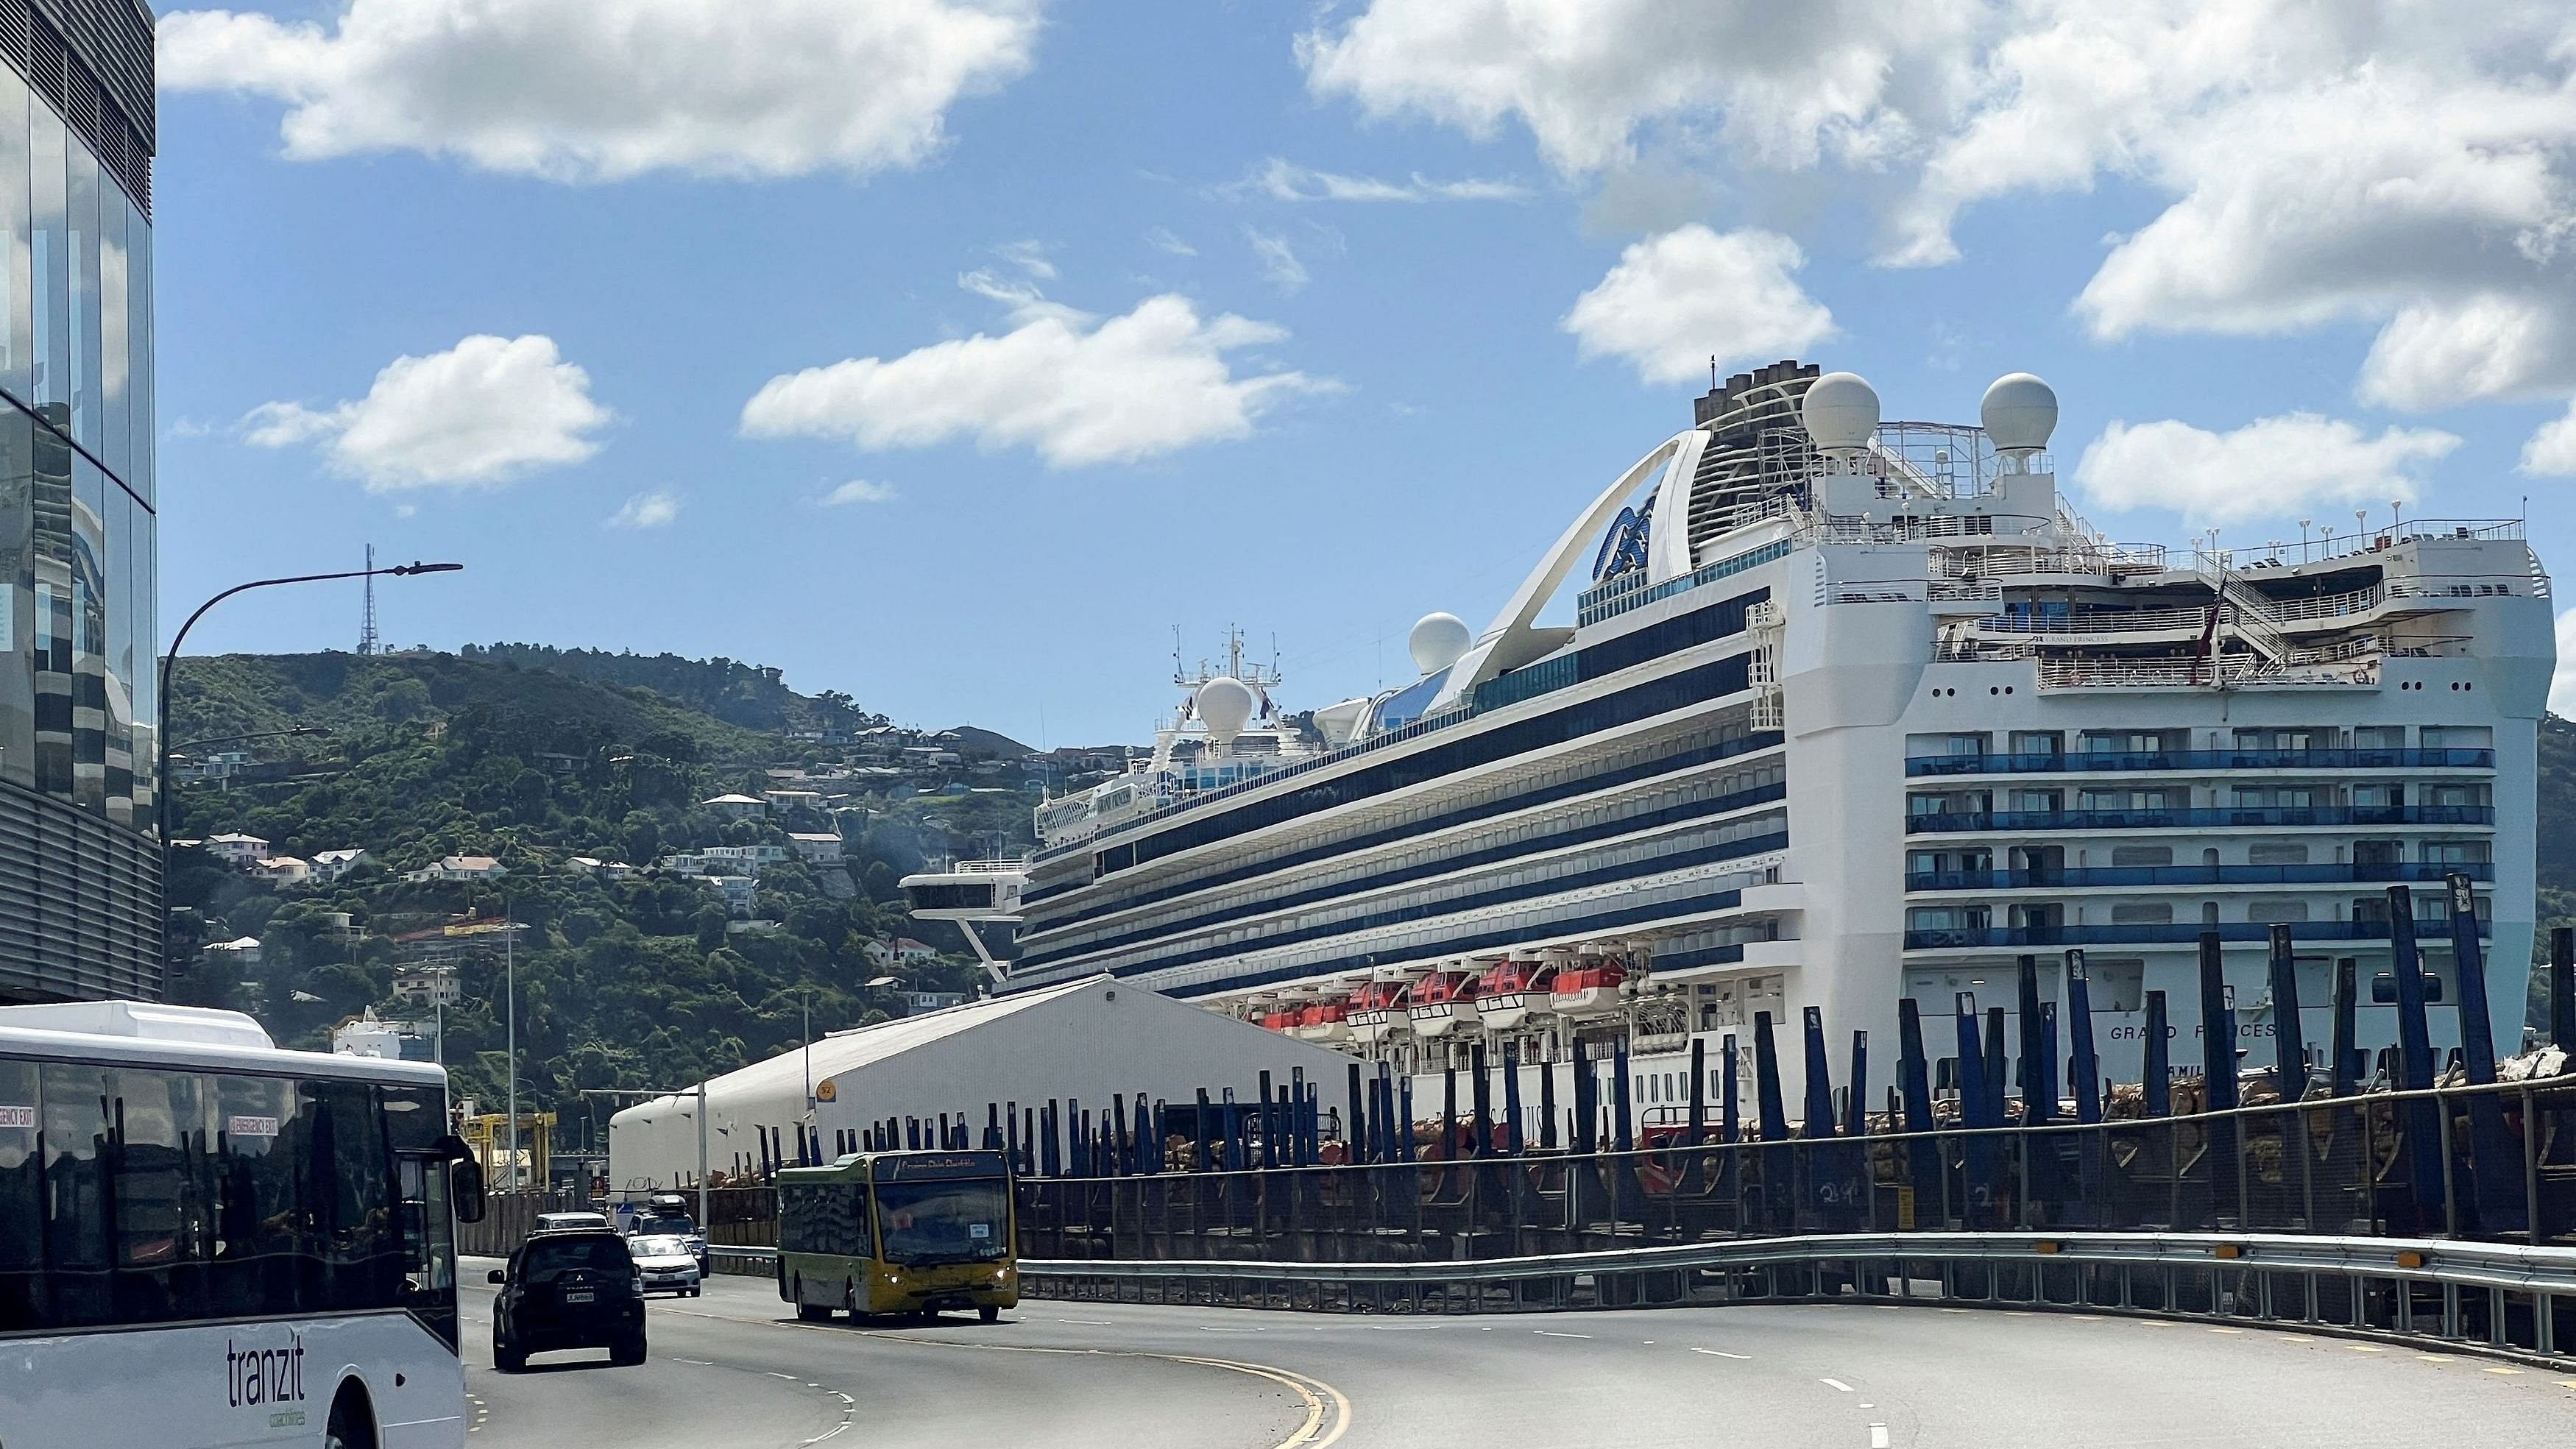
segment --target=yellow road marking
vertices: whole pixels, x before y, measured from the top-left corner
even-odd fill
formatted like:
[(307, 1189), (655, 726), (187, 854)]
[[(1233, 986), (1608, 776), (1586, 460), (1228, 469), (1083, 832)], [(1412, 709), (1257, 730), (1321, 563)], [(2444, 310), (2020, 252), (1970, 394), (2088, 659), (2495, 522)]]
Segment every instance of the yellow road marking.
[[(1297, 1392), (1308, 1407), (1305, 1419), (1296, 1431), (1274, 1449), (1326, 1449), (1344, 1436), (1352, 1420), (1352, 1407), (1348, 1396), (1319, 1378), (1272, 1366), (1203, 1357), (1124, 1350), (1072, 1348), (973, 1342), (922, 1337), (869, 1330), (855, 1330), (856, 1335), (891, 1342), (991, 1351), (1149, 1359), (1217, 1368), (1272, 1380)], [(834, 1332), (828, 1325), (767, 1320), (770, 1326), (821, 1332)]]
[(2500, 1365), (2488, 1365), (2484, 1367), (2484, 1371), (2492, 1374), (2512, 1376), (2521, 1374), (2524, 1370)]

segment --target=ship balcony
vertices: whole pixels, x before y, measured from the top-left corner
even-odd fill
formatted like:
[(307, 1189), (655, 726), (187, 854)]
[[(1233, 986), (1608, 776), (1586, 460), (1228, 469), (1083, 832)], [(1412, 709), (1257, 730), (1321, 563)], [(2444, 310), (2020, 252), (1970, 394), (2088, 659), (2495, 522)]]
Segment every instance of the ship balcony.
[(2495, 879), (2492, 863), (2401, 862), (2258, 865), (2199, 865), (1962, 870), (1909, 873), (1905, 878), (1906, 892), (2053, 890), (2101, 888), (2374, 884), (2440, 884), (2448, 874), (2457, 873), (2482, 883)]
[(2205, 657), (2143, 657), (2075, 655), (2043, 657), (2036, 661), (2036, 683), (2043, 693), (2171, 689), (2205, 690), (2220, 686), (2239, 689), (2339, 688), (2376, 690), (2380, 686), (2381, 660), (2377, 652), (2354, 652), (2345, 657), (2279, 664), (2248, 654), (2222, 654), (2214, 667)]
[[(1903, 947), (1906, 952), (2041, 949), (2045, 948), (2185, 944), (2197, 943), (2205, 934), (2216, 933), (2223, 942), (2258, 943), (2268, 941), (2273, 924), (2261, 922), (2228, 922), (2224, 923), (2116, 924), (1980, 927), (1905, 931)], [(2384, 941), (2390, 939), (2390, 922), (2367, 919), (2286, 923), (2293, 942)], [(2437, 944), (2448, 943), (2448, 923), (2428, 918), (2416, 922), (2417, 938)], [(2481, 917), (2478, 930), (2482, 939), (2492, 939), (2492, 924)]]
[(2212, 772), (2243, 771), (2277, 772), (2311, 770), (2341, 773), (2370, 770), (2494, 770), (2495, 751), (2481, 748), (2329, 748), (2301, 750), (2193, 750), (2138, 752), (2092, 751), (1909, 757), (1904, 764), (1908, 777), (1999, 774), (2081, 774), (2115, 772), (2178, 771)]
[(2495, 810), (2487, 805), (2354, 805), (2338, 806), (1962, 812), (1913, 814), (1906, 818), (1907, 834), (1969, 834), (2088, 830), (2092, 831), (2205, 830), (2398, 826), (2493, 827)]

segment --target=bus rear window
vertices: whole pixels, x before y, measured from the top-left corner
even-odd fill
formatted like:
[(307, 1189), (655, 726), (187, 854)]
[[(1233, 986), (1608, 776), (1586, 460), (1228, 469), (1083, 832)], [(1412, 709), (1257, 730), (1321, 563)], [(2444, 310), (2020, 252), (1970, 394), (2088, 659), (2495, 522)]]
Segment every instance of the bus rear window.
[(610, 1235), (587, 1235), (533, 1238), (526, 1246), (521, 1271), (526, 1282), (543, 1284), (576, 1269), (622, 1277), (632, 1272), (632, 1261), (624, 1240)]

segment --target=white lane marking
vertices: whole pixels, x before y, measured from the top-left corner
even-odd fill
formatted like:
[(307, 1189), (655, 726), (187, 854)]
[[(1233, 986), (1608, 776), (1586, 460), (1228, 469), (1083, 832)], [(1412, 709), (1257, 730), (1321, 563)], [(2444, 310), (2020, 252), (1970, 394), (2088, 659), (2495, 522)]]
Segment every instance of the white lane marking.
[(1091, 1326), (1111, 1326), (1111, 1321), (1063, 1318), (1059, 1318), (1054, 1321), (1061, 1323)]
[(714, 1366), (714, 1361), (700, 1360), (685, 1358), (675, 1358), (670, 1361), (697, 1366)]
[(1201, 1331), (1221, 1333), (1257, 1333), (1267, 1330), (1260, 1327), (1226, 1327), (1202, 1324), (1195, 1326)]
[(1826, 1377), (1820, 1379), (1820, 1382), (1838, 1391), (1849, 1393), (1854, 1392), (1851, 1386), (1835, 1378)]
[(2519, 1375), (2523, 1373), (2521, 1369), (2497, 1365), (2489, 1365), (2484, 1367), (2485, 1372), (2498, 1375)]
[(1540, 1330), (1532, 1331), (1539, 1336), (1547, 1336), (1578, 1339), (1590, 1339), (1591, 1335)]
[(1646, 1340), (1641, 1342), (1649, 1347), (1656, 1342), (1652, 1340)]
[(800, 1381), (795, 1374), (773, 1371), (766, 1371), (767, 1376), (794, 1381)]
[(1689, 1351), (1739, 1361), (1750, 1361), (1751, 1356), (1702, 1347), (1692, 1347)]
[(1889, 1429), (1882, 1423), (1869, 1424), (1870, 1449), (1889, 1449), (1890, 1441)]

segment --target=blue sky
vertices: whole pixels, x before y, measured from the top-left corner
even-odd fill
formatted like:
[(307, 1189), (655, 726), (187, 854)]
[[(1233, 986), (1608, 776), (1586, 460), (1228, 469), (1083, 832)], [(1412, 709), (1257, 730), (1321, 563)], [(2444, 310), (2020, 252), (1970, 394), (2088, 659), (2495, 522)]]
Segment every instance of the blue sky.
[[(918, 724), (973, 722), (1054, 744), (1140, 738), (1165, 708), (1174, 627), (1195, 657), (1234, 623), (1285, 660), (1292, 706), (1404, 681), (1404, 631), (1433, 608), (1482, 624), (1573, 512), (1688, 418), (1712, 351), (1731, 369), (1792, 354), (1870, 377), (1891, 415), (1971, 421), (1988, 380), (2024, 368), (2049, 379), (2064, 406), (2054, 451), (2070, 494), (2115, 539), (2254, 543), (2403, 496), (2424, 516), (2529, 516), (2544, 562), (2567, 555), (2576, 454), (2576, 19), (2549, 5), (1924, 5), (1887, 10), (1622, 0), (1386, 0), (1335, 6), (1010, 0), (633, 0), (614, 36), (574, 0), (336, 0), (164, 15), (157, 219), (164, 627), (240, 578), (418, 556), (469, 568), (378, 590), (391, 643), (512, 640), (747, 658)], [(358, 631), (355, 589), (326, 586), (229, 603), (191, 636), (193, 650), (349, 648)]]

